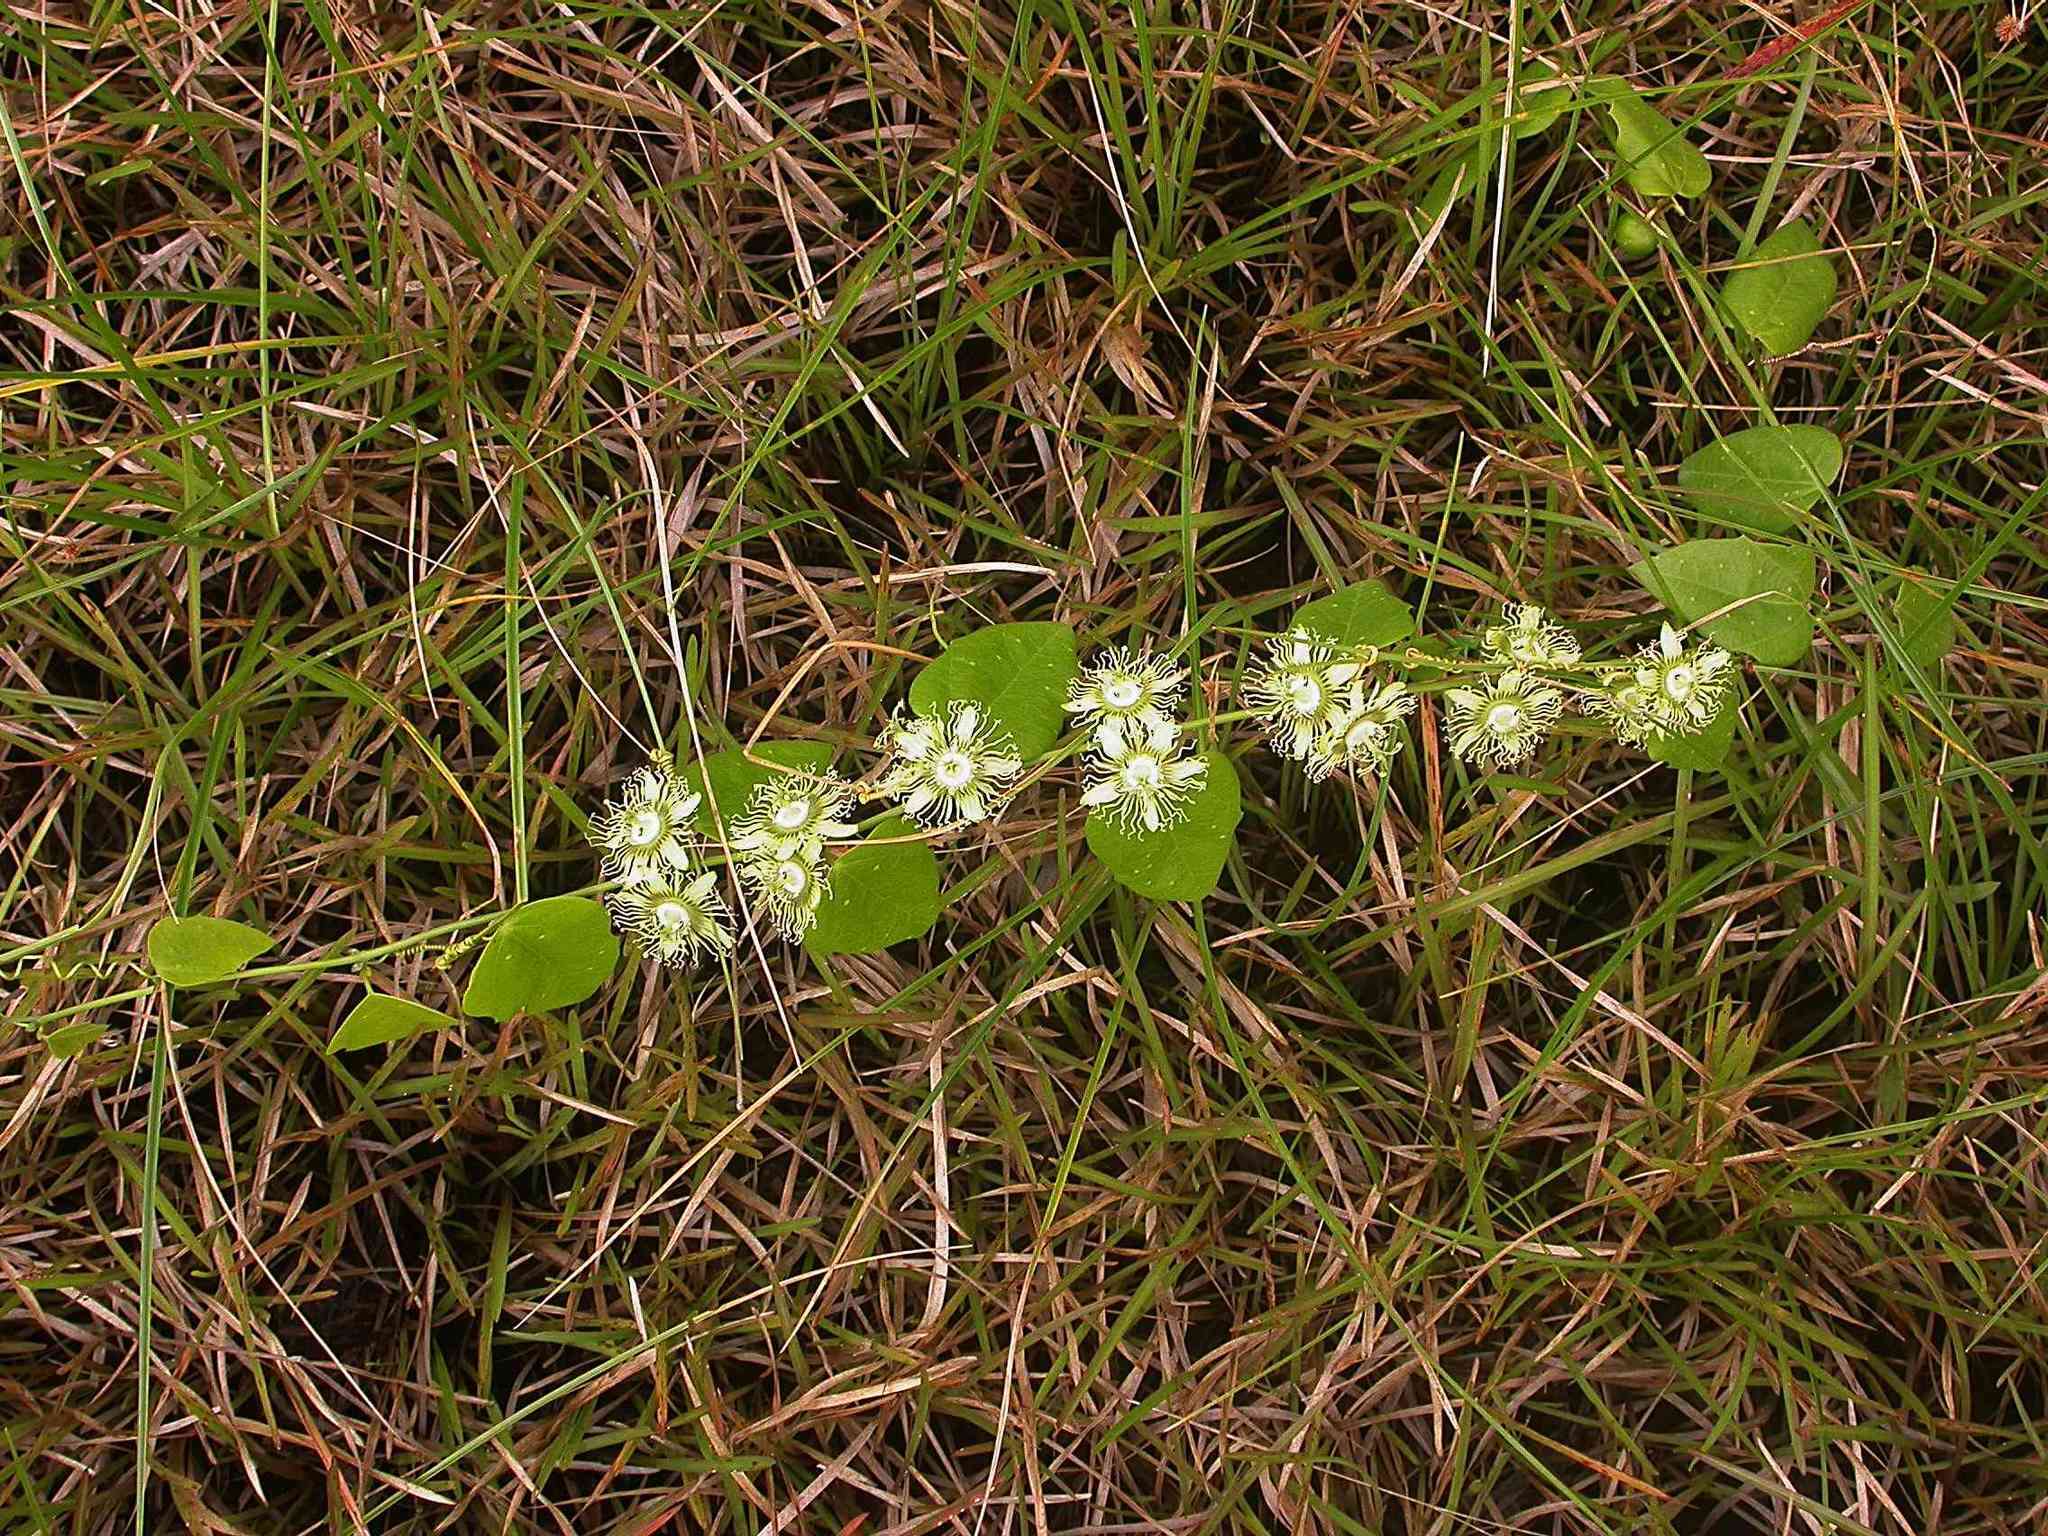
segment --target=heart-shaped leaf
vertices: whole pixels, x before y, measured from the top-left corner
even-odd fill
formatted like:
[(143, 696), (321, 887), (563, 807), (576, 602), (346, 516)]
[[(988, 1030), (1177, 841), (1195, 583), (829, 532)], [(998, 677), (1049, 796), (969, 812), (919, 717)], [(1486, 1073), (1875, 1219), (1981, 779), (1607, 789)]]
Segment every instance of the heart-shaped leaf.
[(1711, 169), (1703, 154), (1684, 137), (1682, 131), (1630, 85), (1612, 77), (1598, 77), (1588, 83), (1587, 92), (1608, 111), (1611, 138), (1627, 184), (1643, 197), (1695, 198), (1704, 195), (1711, 183)]
[(1414, 611), (1376, 578), (1349, 585), (1300, 607), (1292, 617), (1292, 627), (1308, 630), (1340, 646), (1389, 646), (1415, 632)]
[(582, 896), (561, 896), (534, 901), (514, 909), (496, 929), (471, 974), (462, 1002), (464, 1012), (502, 1022), (524, 1012), (538, 1013), (574, 1005), (594, 994), (615, 969), (621, 948), (602, 904)]
[(1747, 334), (1773, 356), (1795, 352), (1809, 341), (1836, 297), (1837, 278), (1831, 258), (1823, 252), (1816, 233), (1801, 221), (1785, 226), (1757, 245), (1744, 262), (1728, 273), (1722, 288), (1722, 306)]
[(1079, 669), (1077, 639), (1071, 626), (1057, 623), (1016, 623), (989, 626), (961, 636), (915, 676), (909, 691), (912, 707), (920, 712), (938, 712), (954, 701), (971, 701), (983, 705), (991, 719), (1010, 734), (1018, 754), (1028, 762), (1052, 748), (1065, 727), (1064, 705), (1067, 689)]
[(153, 924), (146, 944), (151, 965), (158, 976), (175, 986), (194, 987), (222, 980), (238, 972), (253, 958), (273, 947), (275, 940), (261, 930), (241, 922), (207, 916), (192, 916), (183, 918), (167, 917)]
[(1687, 622), (1697, 624), (1711, 614), (1720, 614), (1700, 626), (1714, 642), (1773, 666), (1792, 666), (1808, 654), (1814, 623), (1807, 605), (1817, 580), (1811, 552), (1735, 537), (1689, 541), (1632, 567), (1638, 581)]
[(1819, 502), (1839, 473), (1843, 462), (1843, 445), (1831, 431), (1811, 425), (1765, 425), (1742, 430), (1708, 444), (1688, 457), (1677, 470), (1680, 488), (1703, 514), (1766, 532), (1782, 532), (1794, 526), (1799, 515)]
[(807, 945), (820, 954), (873, 953), (930, 931), (939, 916), (940, 871), (932, 850), (925, 841), (895, 842), (882, 841), (916, 834), (916, 826), (900, 816), (890, 816), (867, 839), (844, 854), (832, 866), (830, 891), (817, 911), (815, 923), (806, 936)]
[(1703, 771), (1718, 770), (1731, 749), (1739, 709), (1732, 700), (1724, 704), (1719, 714), (1702, 730), (1690, 735), (1663, 735), (1650, 737), (1645, 749), (1653, 759), (1677, 767)]
[[(745, 752), (736, 748), (705, 756), (699, 762), (692, 780), (704, 797), (695, 817), (698, 830), (706, 837), (716, 836), (713, 805), (727, 826), (744, 812), (755, 788), (777, 776), (775, 769), (749, 760)], [(763, 741), (751, 749), (755, 759), (788, 768), (817, 773), (829, 766), (835, 753), (829, 744), (810, 741)]]
[(1218, 750), (1204, 753), (1208, 769), (1203, 785), (1187, 802), (1185, 819), (1157, 832), (1127, 832), (1099, 810), (1089, 812), (1086, 827), (1087, 845), (1121, 884), (1138, 894), (1154, 900), (1199, 900), (1215, 889), (1228, 856), (1242, 812), (1240, 783), (1231, 760)]
[(337, 1028), (328, 1045), (329, 1053), (360, 1049), (412, 1037), (422, 1032), (458, 1026), (458, 1021), (439, 1011), (407, 1000), (370, 992), (357, 1002)]
[(1904, 579), (1894, 595), (1894, 612), (1901, 635), (1901, 653), (1929, 676), (1937, 675), (1941, 662), (1955, 644), (1955, 621), (1946, 585), (1931, 586)]

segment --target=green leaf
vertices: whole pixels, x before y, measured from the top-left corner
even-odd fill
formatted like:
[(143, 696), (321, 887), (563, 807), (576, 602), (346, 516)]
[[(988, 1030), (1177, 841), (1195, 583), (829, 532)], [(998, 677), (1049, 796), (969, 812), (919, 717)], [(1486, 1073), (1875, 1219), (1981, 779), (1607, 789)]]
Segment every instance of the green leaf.
[[(708, 838), (717, 835), (712, 806), (727, 825), (743, 813), (755, 788), (778, 776), (774, 769), (751, 762), (742, 750), (735, 748), (706, 756), (698, 762), (693, 785), (705, 796), (694, 818), (699, 831)], [(789, 768), (819, 773), (830, 765), (835, 752), (827, 742), (777, 740), (760, 742), (751, 751), (756, 759)]]
[(1705, 194), (1711, 183), (1711, 168), (1702, 153), (1683, 137), (1682, 131), (1628, 83), (1611, 77), (1599, 77), (1588, 83), (1587, 92), (1609, 112), (1611, 138), (1627, 184), (1643, 197), (1695, 198)]
[(422, 1032), (458, 1026), (459, 1021), (432, 1008), (403, 999), (370, 992), (358, 1001), (339, 1025), (328, 1044), (329, 1053), (359, 1049), (408, 1038)]
[(617, 964), (620, 946), (602, 904), (582, 896), (562, 896), (538, 900), (516, 908), (499, 924), (471, 974), (462, 1001), (464, 1012), (502, 1022), (522, 1012), (541, 1012), (571, 1006), (591, 996), (609, 978)]
[(1922, 671), (1931, 675), (1937, 673), (1941, 662), (1954, 646), (1956, 629), (1952, 605), (1946, 591), (1903, 579), (1894, 596), (1895, 615), (1901, 634), (1900, 651)]
[(1637, 580), (1691, 625), (1736, 604), (1742, 605), (1700, 625), (1704, 633), (1717, 643), (1773, 666), (1793, 666), (1809, 652), (1814, 625), (1807, 604), (1816, 584), (1815, 564), (1811, 552), (1737, 537), (1689, 541), (1632, 567)]
[(1571, 91), (1565, 82), (1558, 80), (1556, 69), (1539, 60), (1522, 61), (1516, 73), (1514, 102), (1509, 111), (1513, 134), (1518, 139), (1531, 137), (1550, 129), (1571, 99)]
[(150, 930), (146, 944), (151, 966), (162, 979), (180, 988), (201, 986), (232, 976), (258, 955), (272, 948), (275, 941), (261, 930), (241, 922), (205, 916), (160, 919)]
[(973, 701), (985, 707), (991, 719), (1008, 731), (1020, 756), (1028, 762), (1051, 749), (1065, 727), (1064, 703), (1068, 686), (1078, 672), (1077, 638), (1071, 626), (1057, 623), (1016, 623), (989, 626), (961, 636), (915, 676), (909, 691), (911, 704), (918, 712), (938, 712), (954, 701)]
[(1215, 889), (1228, 856), (1242, 812), (1240, 783), (1231, 760), (1218, 750), (1203, 754), (1209, 770), (1203, 785), (1189, 800), (1185, 819), (1157, 832), (1126, 832), (1100, 811), (1090, 811), (1085, 828), (1088, 847), (1122, 884), (1139, 895), (1158, 900), (1200, 900)]
[(1347, 586), (1296, 609), (1291, 626), (1309, 630), (1341, 646), (1392, 645), (1415, 631), (1414, 611), (1376, 578)]
[(1739, 708), (1732, 699), (1724, 704), (1719, 714), (1702, 731), (1689, 735), (1663, 735), (1651, 737), (1646, 745), (1647, 752), (1655, 760), (1677, 767), (1705, 771), (1718, 770), (1731, 750)]
[(1736, 323), (1772, 356), (1795, 352), (1809, 341), (1833, 302), (1838, 282), (1831, 258), (1822, 252), (1820, 240), (1806, 224), (1797, 221), (1782, 228), (1757, 245), (1743, 264), (1728, 273), (1722, 288), (1722, 306)]
[(1841, 441), (1826, 429), (1808, 425), (1766, 425), (1739, 431), (1700, 448), (1678, 467), (1680, 489), (1704, 514), (1766, 532), (1783, 532), (1796, 524), (1797, 517), (1820, 501), (1840, 471), (1844, 457)]
[(839, 857), (832, 867), (830, 889), (804, 942), (819, 954), (873, 953), (930, 931), (940, 914), (940, 874), (936, 858), (925, 841), (888, 843), (877, 840), (914, 834), (918, 828), (901, 816), (889, 816), (863, 842)]
[(40, 1039), (49, 1054), (60, 1059), (75, 1058), (96, 1043), (106, 1032), (106, 1026), (96, 1019), (83, 1022), (62, 1023), (41, 1032)]

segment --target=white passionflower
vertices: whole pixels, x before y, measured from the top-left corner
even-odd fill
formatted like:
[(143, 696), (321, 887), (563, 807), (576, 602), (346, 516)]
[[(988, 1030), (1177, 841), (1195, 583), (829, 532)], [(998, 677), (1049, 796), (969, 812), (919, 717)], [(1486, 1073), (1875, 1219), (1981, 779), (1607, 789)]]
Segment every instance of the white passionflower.
[(1124, 741), (1122, 752), (1100, 752), (1090, 761), (1091, 779), (1081, 798), (1084, 805), (1100, 810), (1127, 832), (1155, 832), (1179, 822), (1186, 814), (1186, 802), (1205, 781), (1208, 764), (1202, 756), (1174, 750), (1174, 730), (1169, 726), (1164, 746), (1157, 744), (1158, 732), (1145, 742)]
[(587, 837), (604, 854), (601, 868), (607, 879), (624, 879), (687, 870), (691, 860), (692, 821), (701, 798), (670, 770), (667, 760), (660, 758), (629, 776), (625, 789), (591, 819)]
[(1659, 641), (1643, 650), (1635, 667), (1634, 679), (1654, 695), (1661, 729), (1672, 734), (1690, 734), (1702, 729), (1716, 718), (1728, 694), (1734, 662), (1727, 651), (1703, 644), (1688, 651), (1678, 634), (1668, 623), (1662, 626)]
[(894, 760), (880, 783), (884, 791), (899, 802), (904, 813), (929, 827), (976, 822), (994, 811), (1023, 767), (1010, 734), (996, 726), (978, 704), (955, 702), (943, 716), (919, 715), (891, 723), (881, 744)]
[(741, 861), (738, 872), (757, 908), (776, 932), (792, 942), (800, 940), (813, 924), (818, 909), (829, 888), (829, 877), (822, 851), (814, 847), (789, 857), (760, 853)]
[(637, 939), (660, 964), (681, 967), (692, 963), (702, 954), (719, 955), (730, 949), (733, 943), (729, 912), (716, 889), (716, 877), (708, 871), (688, 879), (660, 876), (634, 882), (605, 897), (616, 925)]
[(1560, 693), (1519, 671), (1510, 670), (1475, 688), (1454, 688), (1447, 693), (1447, 720), (1453, 751), (1465, 761), (1480, 761), (1502, 769), (1528, 761), (1555, 724), (1563, 707)]
[(1174, 713), (1186, 688), (1187, 673), (1167, 659), (1122, 648), (1110, 648), (1070, 684), (1065, 710), (1080, 716), (1094, 730), (1097, 747), (1108, 753), (1119, 752), (1127, 741), (1150, 736), (1175, 725)]
[(1402, 682), (1380, 681), (1368, 695), (1362, 678), (1348, 690), (1339, 709), (1318, 734), (1303, 767), (1310, 780), (1320, 780), (1340, 767), (1362, 766), (1382, 776), (1404, 743), (1402, 721), (1416, 709), (1416, 699)]
[(1568, 666), (1578, 663), (1582, 653), (1579, 643), (1564, 629), (1550, 620), (1544, 609), (1537, 605), (1517, 604), (1507, 608), (1506, 623), (1486, 628), (1482, 636), (1482, 650), (1489, 658), (1510, 663), (1521, 669)]
[(1641, 745), (1654, 735), (1664, 733), (1665, 727), (1653, 683), (1645, 683), (1632, 669), (1609, 675), (1599, 690), (1583, 698), (1579, 705), (1586, 714), (1602, 721), (1617, 740), (1630, 745)]
[(733, 825), (730, 846), (737, 854), (757, 854), (784, 861), (814, 856), (826, 840), (853, 837), (858, 829), (847, 819), (852, 814), (853, 788), (839, 775), (830, 771), (780, 775), (756, 787), (742, 816)]
[(1299, 761), (1312, 756), (1318, 736), (1326, 730), (1343, 706), (1345, 693), (1364, 670), (1362, 662), (1340, 654), (1330, 641), (1298, 627), (1270, 641), (1267, 655), (1244, 681), (1243, 694), (1250, 707), (1263, 719), (1268, 740), (1276, 751)]

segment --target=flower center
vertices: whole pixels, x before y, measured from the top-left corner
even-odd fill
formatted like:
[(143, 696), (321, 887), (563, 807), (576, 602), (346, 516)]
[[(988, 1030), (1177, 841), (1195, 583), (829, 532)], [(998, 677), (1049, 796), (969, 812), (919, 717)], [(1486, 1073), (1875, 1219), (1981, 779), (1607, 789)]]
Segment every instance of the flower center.
[(775, 870), (775, 887), (779, 894), (788, 899), (800, 898), (808, 888), (811, 876), (805, 866), (793, 860), (778, 863)]
[(1134, 708), (1143, 699), (1144, 689), (1137, 680), (1126, 678), (1118, 678), (1110, 681), (1103, 686), (1102, 695), (1106, 703), (1113, 708), (1123, 710)]
[(975, 775), (974, 763), (968, 755), (957, 750), (945, 753), (935, 761), (932, 771), (934, 779), (943, 787), (950, 790), (959, 790), (971, 783)]
[(681, 903), (673, 901), (665, 901), (654, 906), (653, 917), (656, 925), (665, 930), (671, 931), (688, 928), (690, 924), (689, 909)]
[(629, 844), (637, 848), (649, 848), (660, 842), (665, 834), (666, 828), (665, 819), (658, 810), (648, 808), (635, 813), (627, 826), (626, 837)]
[(1523, 727), (1524, 711), (1520, 705), (1512, 703), (1501, 703), (1493, 706), (1488, 712), (1485, 723), (1487, 731), (1497, 736), (1507, 736), (1519, 732)]
[(1323, 688), (1315, 677), (1300, 672), (1289, 679), (1286, 686), (1287, 699), (1290, 706), (1296, 713), (1306, 716), (1315, 714), (1320, 708), (1323, 700)]
[(1677, 665), (1668, 670), (1665, 677), (1665, 690), (1668, 696), (1675, 701), (1682, 702), (1690, 698), (1696, 687), (1697, 678), (1695, 669), (1689, 665)]
[(812, 815), (812, 802), (808, 796), (801, 796), (776, 808), (772, 814), (771, 820), (778, 829), (786, 831), (800, 830), (808, 824)]
[(1138, 791), (1153, 789), (1159, 786), (1162, 776), (1158, 759), (1150, 754), (1136, 754), (1126, 760), (1121, 769), (1121, 777), (1126, 789)]

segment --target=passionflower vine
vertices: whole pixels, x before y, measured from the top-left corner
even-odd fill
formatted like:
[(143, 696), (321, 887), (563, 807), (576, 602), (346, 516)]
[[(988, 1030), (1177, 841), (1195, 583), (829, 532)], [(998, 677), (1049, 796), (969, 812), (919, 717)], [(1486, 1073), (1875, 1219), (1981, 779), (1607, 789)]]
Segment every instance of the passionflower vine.
[(1125, 741), (1121, 752), (1099, 752), (1090, 762), (1090, 780), (1081, 797), (1083, 804), (1100, 811), (1127, 832), (1156, 832), (1185, 818), (1187, 802), (1206, 780), (1207, 762), (1201, 756), (1178, 749), (1173, 739), (1177, 733), (1169, 727), (1164, 745), (1157, 744), (1157, 736), (1142, 742)]
[(1416, 699), (1406, 686), (1398, 681), (1382, 680), (1368, 693), (1361, 678), (1345, 694), (1339, 707), (1316, 737), (1303, 766), (1307, 777), (1317, 781), (1342, 767), (1362, 767), (1382, 776), (1405, 741), (1402, 721), (1416, 710)]
[(754, 854), (741, 861), (737, 871), (755, 907), (778, 934), (792, 942), (799, 941), (815, 922), (817, 911), (829, 889), (829, 875), (821, 849), (814, 847), (786, 857), (767, 852)]
[(1298, 627), (1269, 641), (1267, 654), (1245, 681), (1242, 694), (1261, 719), (1270, 745), (1284, 756), (1305, 761), (1314, 753), (1316, 741), (1341, 713), (1347, 688), (1364, 673), (1363, 663), (1338, 651), (1332, 641)]
[(690, 965), (702, 955), (719, 955), (733, 947), (730, 915), (716, 888), (716, 877), (708, 871), (687, 879), (665, 875), (634, 881), (604, 898), (616, 926), (635, 937), (660, 964), (679, 967)]
[(1079, 716), (1094, 732), (1096, 745), (1105, 752), (1117, 752), (1129, 741), (1176, 727), (1175, 713), (1187, 684), (1187, 673), (1165, 658), (1113, 647), (1103, 653), (1070, 684), (1064, 710)]
[(1643, 650), (1636, 664), (1634, 678), (1654, 696), (1661, 729), (1673, 734), (1690, 734), (1703, 728), (1717, 717), (1728, 693), (1734, 662), (1727, 651), (1704, 644), (1688, 650), (1678, 633), (1667, 623), (1662, 626), (1659, 641)]
[(1508, 662), (1521, 669), (1575, 665), (1582, 655), (1579, 643), (1564, 629), (1550, 620), (1545, 610), (1538, 605), (1516, 604), (1507, 609), (1504, 623), (1486, 628), (1482, 635), (1482, 651), (1491, 659)]
[(904, 814), (930, 827), (975, 822), (989, 815), (998, 807), (1023, 767), (1010, 734), (996, 725), (980, 705), (956, 701), (942, 714), (915, 715), (892, 722), (880, 743), (893, 761), (880, 783), (883, 791), (898, 801)]
[(1452, 688), (1447, 695), (1447, 722), (1453, 751), (1462, 759), (1506, 769), (1529, 760), (1555, 724), (1563, 707), (1560, 693), (1519, 670), (1509, 670), (1475, 688)]
[(853, 803), (852, 786), (830, 771), (781, 775), (754, 788), (745, 812), (733, 823), (729, 844), (735, 853), (786, 861), (815, 858), (826, 840), (853, 837), (858, 830), (850, 821)]
[(588, 840), (603, 853), (602, 871), (607, 879), (631, 879), (687, 870), (691, 861), (692, 821), (701, 799), (674, 772), (666, 755), (658, 755), (649, 765), (632, 773), (618, 797), (604, 806), (590, 821)]

